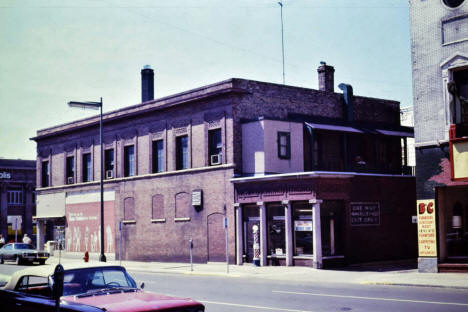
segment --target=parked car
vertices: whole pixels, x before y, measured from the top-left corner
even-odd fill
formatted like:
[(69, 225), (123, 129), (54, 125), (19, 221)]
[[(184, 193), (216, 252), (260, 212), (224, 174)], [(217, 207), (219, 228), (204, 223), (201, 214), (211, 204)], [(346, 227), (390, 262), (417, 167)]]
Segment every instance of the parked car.
[(110, 311), (121, 312), (130, 311), (134, 312), (143, 311), (200, 312), (205, 310), (203, 304), (188, 298), (180, 298), (147, 292), (138, 287), (134, 280), (123, 267), (103, 264), (97, 265), (88, 264), (70, 265), (65, 268), (60, 264), (55, 267), (55, 272), (53, 266), (37, 266), (28, 268), (15, 272), (5, 286), (0, 289), (0, 301), (4, 310), (9, 311), (56, 311), (56, 302), (60, 303), (60, 311)]
[(32, 244), (18, 243), (9, 243), (0, 248), (0, 264), (2, 264), (6, 261), (15, 261), (17, 265), (25, 263), (39, 262), (40, 265), (44, 264), (49, 257), (49, 253), (42, 251), (37, 251)]

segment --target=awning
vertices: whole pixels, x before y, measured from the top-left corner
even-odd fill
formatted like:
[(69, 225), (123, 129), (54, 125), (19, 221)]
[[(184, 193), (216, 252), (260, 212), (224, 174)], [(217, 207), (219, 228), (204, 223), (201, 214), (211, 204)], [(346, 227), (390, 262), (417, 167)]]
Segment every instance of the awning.
[(347, 126), (334, 125), (326, 124), (322, 124), (305, 122), (306, 125), (311, 128), (314, 129), (326, 130), (330, 131), (349, 132), (360, 133), (364, 133), (364, 131), (353, 127)]
[(65, 218), (65, 215), (52, 215), (48, 216), (32, 216), (33, 220), (37, 220), (52, 219), (58, 219)]
[(376, 129), (377, 132), (381, 134), (390, 136), (407, 137), (414, 137), (414, 134), (410, 132), (404, 131), (385, 130), (380, 129)]

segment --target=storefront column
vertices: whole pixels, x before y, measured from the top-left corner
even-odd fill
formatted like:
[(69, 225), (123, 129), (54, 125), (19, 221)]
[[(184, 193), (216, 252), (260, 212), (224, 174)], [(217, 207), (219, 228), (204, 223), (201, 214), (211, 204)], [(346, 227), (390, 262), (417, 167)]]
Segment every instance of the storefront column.
[(8, 218), (7, 220), (8, 212), (7, 190), (7, 184), (3, 182), (0, 186), (0, 230), (5, 240), (5, 242), (8, 242)]
[(266, 211), (266, 207), (263, 202), (257, 202), (257, 206), (259, 206), (260, 224), (260, 266), (266, 266), (267, 264), (267, 228)]
[(291, 208), (292, 210), (291, 204), (289, 200), (283, 200), (282, 203), (284, 205), (285, 213), (285, 235), (286, 257), (286, 266), (292, 266), (293, 264), (293, 243), (292, 222), (292, 213)]
[(322, 200), (312, 199), (308, 203), (312, 205), (313, 225), (313, 264), (314, 268), (318, 269), (322, 269), (322, 251), (321, 230), (320, 205), (322, 202)]
[(36, 223), (37, 231), (37, 240), (36, 238), (37, 244), (36, 249), (39, 250), (44, 250), (45, 238), (46, 231), (45, 224), (45, 220), (41, 219), (37, 219), (37, 225)]
[(236, 220), (236, 264), (238, 265), (242, 265), (243, 263), (243, 231), (242, 212), (242, 208), (239, 203), (234, 203), (235, 214)]
[(24, 232), (28, 234), (31, 237), (33, 237), (32, 213), (32, 193), (34, 189), (33, 185), (31, 184), (27, 184), (25, 188), (25, 193), (24, 197), (25, 201), (24, 220)]

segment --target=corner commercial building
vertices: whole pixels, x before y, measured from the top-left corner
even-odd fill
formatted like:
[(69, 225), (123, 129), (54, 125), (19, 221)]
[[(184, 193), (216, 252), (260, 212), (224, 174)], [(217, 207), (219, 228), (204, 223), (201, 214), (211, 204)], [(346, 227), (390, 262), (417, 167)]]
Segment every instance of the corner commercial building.
[[(120, 240), (119, 225), (121, 221), (123, 259), (161, 261), (189, 261), (189, 239), (194, 241), (193, 257), (196, 262), (224, 261), (226, 248), (224, 217), (228, 222), (228, 250), (231, 263), (251, 262), (254, 254), (252, 225), (259, 225), (260, 264), (307, 265), (321, 267), (338, 263), (414, 257), (416, 228), (411, 222), (411, 213), (414, 206), (414, 177), (408, 175), (401, 140), (412, 135), (412, 128), (400, 126), (399, 102), (354, 96), (350, 85), (342, 85), (345, 95), (334, 92), (333, 67), (323, 64), (318, 68), (320, 84), (319, 90), (315, 90), (235, 78), (170, 96), (154, 100), (147, 83), (152, 84), (153, 71), (147, 68), (142, 71), (142, 103), (104, 114), (105, 218), (105, 251), (119, 253)], [(99, 251), (99, 217), (98, 182), (100, 169), (98, 116), (38, 131), (34, 139), (37, 143), (38, 220), (47, 220), (66, 225), (65, 239), (67, 251)]]
[(410, 5), (412, 62), (413, 66), (413, 92), (414, 102), (417, 188), (418, 210), (421, 226), (418, 232), (419, 242), (419, 270), (425, 272), (432, 272), (468, 269), (468, 255), (468, 94), (468, 0), (447, 0), (429, 1), (411, 0)]

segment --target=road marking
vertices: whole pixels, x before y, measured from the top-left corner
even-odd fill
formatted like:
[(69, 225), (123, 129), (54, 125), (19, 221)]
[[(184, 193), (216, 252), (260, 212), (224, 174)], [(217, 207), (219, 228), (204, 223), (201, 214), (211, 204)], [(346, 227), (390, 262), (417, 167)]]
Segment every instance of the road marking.
[(319, 296), (329, 297), (344, 298), (357, 299), (374, 300), (387, 301), (404, 302), (417, 303), (432, 304), (445, 305), (464, 306), (468, 306), (468, 303), (456, 303), (450, 302), (428, 301), (417, 300), (403, 299), (389, 298), (373, 297), (352, 296), (342, 295), (333, 295), (329, 294), (311, 293), (302, 292), (282, 291), (277, 291), (273, 290), (272, 292), (275, 293), (294, 294), (298, 295)]
[(260, 306), (241, 304), (222, 302), (210, 301), (198, 299), (197, 300), (205, 304), (223, 305), (228, 306), (240, 307), (253, 309), (270, 310), (276, 311), (295, 312), (313, 312), (315, 311), (305, 310), (292, 309), (280, 308), (270, 307)]

